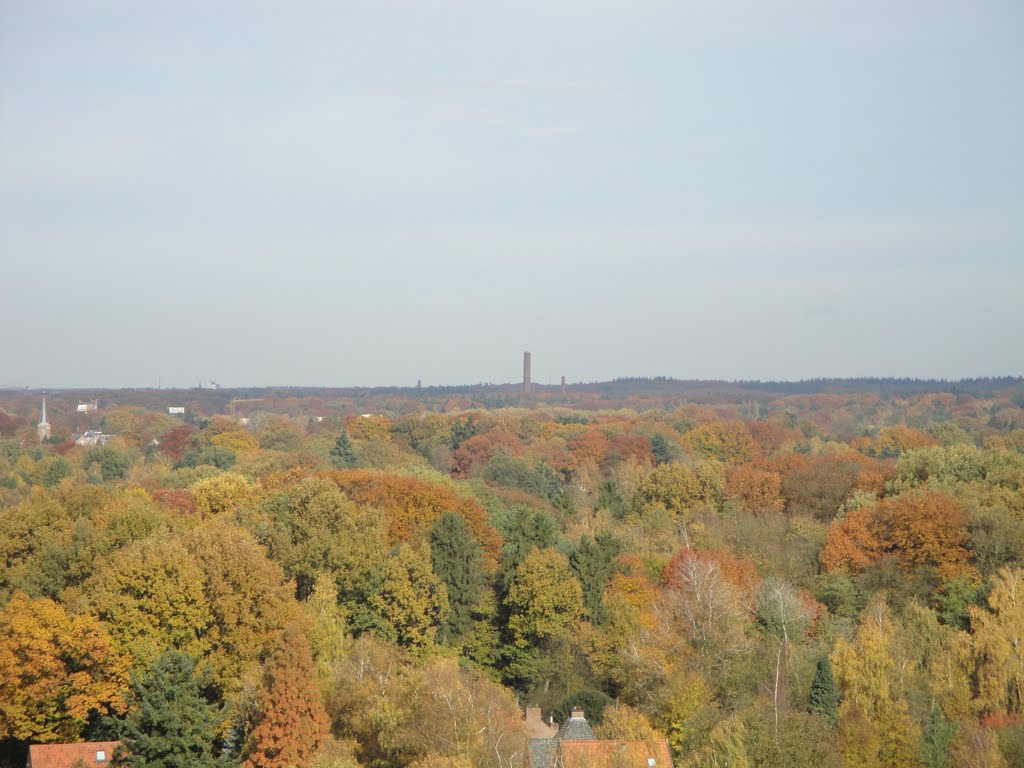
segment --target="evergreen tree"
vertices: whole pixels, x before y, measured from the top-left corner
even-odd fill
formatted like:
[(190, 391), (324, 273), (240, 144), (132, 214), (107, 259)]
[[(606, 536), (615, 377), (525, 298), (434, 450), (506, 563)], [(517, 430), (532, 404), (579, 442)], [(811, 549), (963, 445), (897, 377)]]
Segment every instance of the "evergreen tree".
[(834, 726), (838, 721), (839, 691), (833, 674), (831, 662), (828, 656), (823, 656), (818, 662), (814, 676), (812, 680), (810, 692), (810, 705), (811, 711), (822, 715)]
[(474, 609), (479, 603), (486, 585), (486, 578), (483, 568), (481, 547), (462, 518), (452, 512), (444, 512), (430, 533), (431, 557), (433, 572), (447, 587), (449, 607), (448, 617), (441, 627), (442, 638), (450, 640), (467, 632), (472, 626)]
[(604, 621), (606, 614), (603, 604), (604, 587), (615, 571), (615, 559), (622, 550), (620, 542), (608, 533), (599, 533), (595, 539), (584, 534), (570, 556), (570, 564), (582, 587), (586, 615), (592, 622), (599, 623)]
[(511, 586), (517, 569), (526, 557), (534, 550), (553, 547), (558, 539), (558, 528), (552, 517), (542, 511), (521, 506), (514, 509), (512, 515), (500, 531), (505, 539), (499, 567), (498, 590), (499, 600), (504, 601)]
[(954, 738), (958, 729), (957, 724), (946, 719), (940, 707), (933, 706), (923, 732), (923, 755), (925, 768), (943, 768), (947, 765), (948, 756), (947, 752), (950, 743)]
[(330, 456), (332, 461), (335, 466), (341, 469), (351, 468), (355, 465), (356, 457), (355, 451), (348, 434), (347, 430), (343, 430), (337, 439), (334, 446), (330, 452)]
[(293, 623), (286, 626), (279, 645), (266, 664), (263, 682), (263, 697), (258, 723), (253, 731), (248, 755), (242, 768), (298, 768), (309, 763), (321, 742), (327, 737), (329, 724), (319, 693), (314, 665), (308, 643), (299, 625)]
[(131, 768), (223, 768), (228, 762), (214, 755), (213, 745), (220, 719), (220, 712), (203, 694), (209, 683), (208, 671), (196, 672), (194, 659), (186, 654), (173, 650), (162, 653), (147, 669), (133, 674), (127, 697), (129, 711), (124, 720), (111, 721), (124, 748), (119, 748), (114, 756), (114, 764)]
[(659, 433), (654, 435), (651, 441), (651, 447), (656, 466), (670, 462), (673, 458), (670, 446), (665, 437)]

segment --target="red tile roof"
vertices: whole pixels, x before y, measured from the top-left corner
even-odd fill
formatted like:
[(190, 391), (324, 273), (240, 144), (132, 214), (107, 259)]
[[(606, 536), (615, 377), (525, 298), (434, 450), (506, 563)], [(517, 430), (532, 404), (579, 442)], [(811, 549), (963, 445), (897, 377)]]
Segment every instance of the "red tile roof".
[(664, 740), (651, 742), (626, 742), (610, 740), (565, 740), (559, 744), (564, 768), (618, 768), (628, 766), (632, 768), (672, 768), (673, 764), (668, 743)]
[[(112, 759), (114, 750), (122, 744), (118, 741), (108, 741), (104, 742), (95, 742), (64, 744), (30, 745), (27, 768), (73, 768), (80, 759), (87, 768), (106, 768)], [(100, 752), (103, 756), (104, 760), (97, 760)]]

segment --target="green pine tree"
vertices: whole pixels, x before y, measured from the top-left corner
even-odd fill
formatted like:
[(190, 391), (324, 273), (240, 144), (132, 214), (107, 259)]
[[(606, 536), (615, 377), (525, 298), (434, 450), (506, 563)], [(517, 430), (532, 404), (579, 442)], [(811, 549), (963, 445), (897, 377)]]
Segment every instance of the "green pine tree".
[(583, 589), (584, 605), (587, 617), (594, 623), (601, 623), (606, 619), (606, 612), (603, 605), (604, 587), (615, 571), (615, 558), (620, 554), (622, 547), (619, 541), (608, 533), (599, 533), (595, 539), (586, 534), (582, 537), (570, 555), (570, 564)]
[(818, 662), (814, 676), (811, 683), (810, 696), (810, 709), (826, 718), (834, 726), (838, 723), (839, 690), (833, 674), (831, 662), (828, 656), (823, 656)]
[(944, 768), (947, 763), (947, 751), (950, 743), (956, 735), (958, 728), (957, 724), (946, 719), (939, 706), (933, 706), (930, 715), (923, 732), (923, 755), (925, 768)]
[(667, 463), (671, 461), (673, 457), (669, 443), (665, 437), (659, 433), (654, 435), (651, 439), (651, 447), (653, 455), (655, 459), (655, 464), (659, 465)]
[(195, 662), (189, 655), (173, 650), (162, 653), (147, 669), (133, 673), (126, 700), (130, 710), (123, 720), (111, 721), (123, 746), (114, 754), (114, 764), (128, 768), (226, 768), (227, 760), (214, 754), (214, 741), (221, 718), (220, 710), (203, 695), (210, 682), (208, 671), (197, 672)]
[(431, 531), (430, 540), (432, 567), (434, 574), (447, 586), (449, 609), (448, 618), (441, 627), (442, 639), (449, 641), (468, 632), (473, 626), (473, 612), (479, 603), (486, 585), (486, 576), (483, 568), (481, 547), (465, 522), (460, 516), (450, 512), (444, 512)]
[(340, 469), (346, 469), (354, 466), (356, 461), (356, 454), (350, 438), (347, 431), (343, 430), (337, 439), (334, 446), (330, 452), (330, 456), (333, 464)]

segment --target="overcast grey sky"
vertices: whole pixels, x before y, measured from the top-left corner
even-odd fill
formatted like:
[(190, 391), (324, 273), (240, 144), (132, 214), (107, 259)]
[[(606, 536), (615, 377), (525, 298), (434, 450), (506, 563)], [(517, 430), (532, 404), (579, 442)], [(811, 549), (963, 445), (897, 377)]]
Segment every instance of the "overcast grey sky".
[(434, 384), (514, 381), (520, 377), (522, 350), (532, 350), (535, 381), (594, 380), (633, 375), (768, 379), (858, 375), (945, 377), (1024, 373), (1024, 4), (1017, 0), (749, 0), (426, 0), (186, 2), (0, 0), (0, 386), (185, 386), (212, 379), (226, 386)]

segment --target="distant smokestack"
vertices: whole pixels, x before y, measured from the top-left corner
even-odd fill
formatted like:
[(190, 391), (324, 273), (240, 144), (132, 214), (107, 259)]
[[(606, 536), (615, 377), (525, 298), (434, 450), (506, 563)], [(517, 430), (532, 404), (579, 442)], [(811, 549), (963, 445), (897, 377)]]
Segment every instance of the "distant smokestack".
[(523, 394), (530, 394), (531, 390), (531, 352), (525, 351), (523, 358)]
[(562, 375), (561, 378), (561, 394), (564, 395), (566, 394), (566, 380), (564, 375)]

